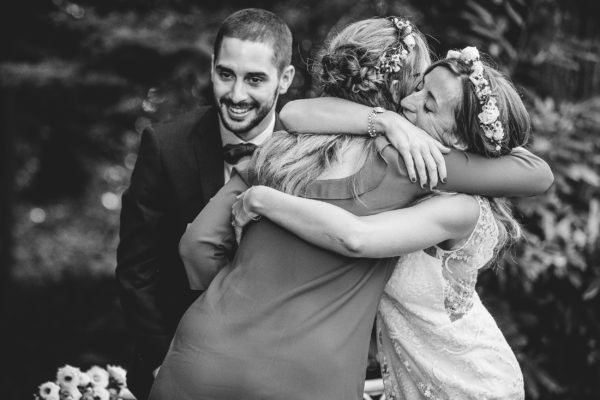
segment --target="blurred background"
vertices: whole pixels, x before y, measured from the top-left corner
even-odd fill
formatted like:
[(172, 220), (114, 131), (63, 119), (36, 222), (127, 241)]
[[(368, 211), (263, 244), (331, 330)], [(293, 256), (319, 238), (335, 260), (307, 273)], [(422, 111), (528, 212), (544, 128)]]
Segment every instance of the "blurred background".
[(549, 162), (557, 178), (554, 186), (546, 195), (515, 201), (516, 212), (528, 236), (505, 260), (500, 269), (484, 271), (477, 289), (514, 349), (523, 369), (528, 399), (600, 399), (600, 27), (595, 2), (583, 0), (285, 0), (199, 2), (188, 0), (25, 0), (2, 3), (0, 14), (0, 166), (0, 274), (3, 342), (1, 384), (2, 399), (29, 399), (40, 383), (54, 378), (57, 368), (67, 363), (86, 369), (95, 364), (127, 364), (132, 342), (125, 328), (113, 280), (121, 194), (126, 187), (135, 162), (141, 129), (155, 121), (165, 119), (211, 100), (209, 76), (212, 41), (220, 22), (235, 9), (253, 6), (271, 9), (288, 23), (294, 35), (294, 63), (298, 71), (291, 92), (280, 102), (317, 95), (305, 67), (331, 28), (362, 18), (393, 14), (411, 18), (429, 37), (432, 49), (438, 54), (472, 43), (488, 54), (517, 82), (531, 113), (535, 133), (530, 148)]

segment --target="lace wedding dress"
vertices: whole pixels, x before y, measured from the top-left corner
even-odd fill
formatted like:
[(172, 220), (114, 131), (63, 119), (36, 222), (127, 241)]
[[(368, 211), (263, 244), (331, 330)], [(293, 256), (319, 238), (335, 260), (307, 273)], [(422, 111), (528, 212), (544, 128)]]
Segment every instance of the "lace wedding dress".
[(378, 343), (386, 400), (441, 399), (524, 399), (523, 379), (518, 362), (493, 318), (481, 302), (475, 290), (478, 270), (487, 264), (493, 256), (498, 239), (498, 228), (487, 200), (476, 196), (480, 206), (480, 215), (474, 231), (463, 245), (450, 251), (435, 247), (426, 252), (418, 251), (402, 257), (388, 282), (379, 305), (377, 320)]

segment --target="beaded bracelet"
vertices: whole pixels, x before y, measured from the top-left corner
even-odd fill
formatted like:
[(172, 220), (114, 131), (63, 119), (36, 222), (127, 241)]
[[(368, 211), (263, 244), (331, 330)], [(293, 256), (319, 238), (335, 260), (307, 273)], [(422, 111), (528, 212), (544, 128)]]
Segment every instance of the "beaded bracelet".
[(384, 108), (380, 107), (374, 107), (369, 114), (368, 117), (367, 131), (370, 137), (375, 137), (378, 133), (375, 129), (375, 122), (374, 120), (376, 115), (382, 113), (386, 111)]

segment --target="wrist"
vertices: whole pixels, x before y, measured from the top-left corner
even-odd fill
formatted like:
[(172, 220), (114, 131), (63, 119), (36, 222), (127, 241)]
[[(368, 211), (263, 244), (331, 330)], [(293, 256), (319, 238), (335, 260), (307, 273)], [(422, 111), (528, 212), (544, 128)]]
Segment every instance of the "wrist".
[(400, 117), (397, 113), (388, 110), (383, 113), (377, 116), (375, 120), (375, 130), (385, 134), (390, 131), (390, 127), (393, 126), (395, 120)]
[(269, 188), (259, 185), (257, 186), (252, 186), (248, 191), (244, 199), (245, 210), (251, 213), (257, 214), (261, 214), (260, 210), (265, 208), (263, 207), (264, 200), (264, 191)]

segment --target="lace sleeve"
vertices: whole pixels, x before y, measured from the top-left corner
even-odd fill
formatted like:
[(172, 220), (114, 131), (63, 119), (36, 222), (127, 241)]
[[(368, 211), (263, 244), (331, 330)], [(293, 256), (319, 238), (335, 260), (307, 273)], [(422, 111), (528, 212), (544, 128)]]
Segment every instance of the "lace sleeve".
[(479, 269), (486, 265), (493, 257), (495, 248), (498, 242), (499, 231), (488, 200), (475, 195), (480, 207), (480, 214), (477, 222), (471, 234), (464, 244), (455, 249), (447, 250), (435, 247), (436, 258), (441, 259), (442, 273), (444, 281), (444, 304), (451, 321), (459, 319), (472, 308), (476, 282)]

